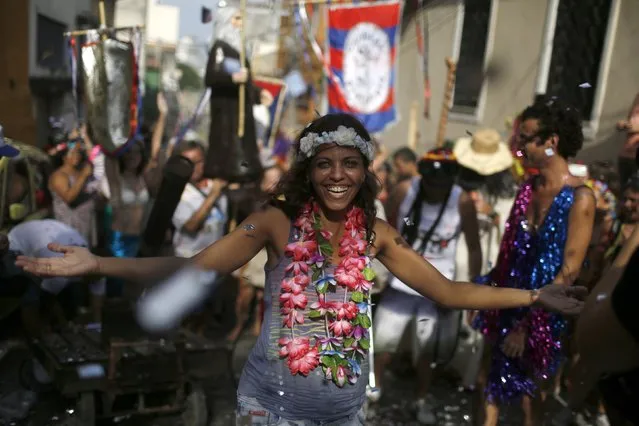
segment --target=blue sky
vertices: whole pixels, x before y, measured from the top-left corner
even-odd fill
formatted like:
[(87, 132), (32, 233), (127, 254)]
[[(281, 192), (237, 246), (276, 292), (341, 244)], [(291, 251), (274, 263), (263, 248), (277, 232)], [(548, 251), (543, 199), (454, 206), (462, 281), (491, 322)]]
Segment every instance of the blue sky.
[(180, 9), (180, 36), (195, 36), (199, 41), (206, 42), (211, 33), (212, 29), (211, 23), (206, 24), (202, 24), (200, 19), (201, 15), (201, 8), (203, 5), (210, 8), (215, 4), (215, 0), (160, 0), (160, 3), (170, 5), (178, 6)]

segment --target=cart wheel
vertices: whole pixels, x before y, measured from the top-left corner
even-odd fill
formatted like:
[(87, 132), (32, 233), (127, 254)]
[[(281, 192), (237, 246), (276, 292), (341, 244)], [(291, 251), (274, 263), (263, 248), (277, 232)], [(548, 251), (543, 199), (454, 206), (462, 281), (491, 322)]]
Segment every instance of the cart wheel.
[(191, 384), (191, 385), (187, 387), (188, 391), (185, 402), (183, 411), (181, 417), (184, 425), (195, 426), (207, 426), (209, 422), (209, 412), (207, 404), (206, 394), (200, 386)]
[(83, 426), (94, 426), (96, 421), (96, 410), (95, 397), (93, 392), (85, 392), (80, 394), (76, 402), (76, 416), (77, 424)]

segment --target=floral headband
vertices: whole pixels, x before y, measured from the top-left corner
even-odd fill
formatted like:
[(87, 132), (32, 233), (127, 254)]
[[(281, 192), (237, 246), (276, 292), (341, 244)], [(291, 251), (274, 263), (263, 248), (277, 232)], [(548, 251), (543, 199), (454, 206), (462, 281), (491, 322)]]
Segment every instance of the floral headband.
[(374, 148), (372, 142), (364, 139), (352, 128), (341, 125), (335, 130), (328, 132), (322, 132), (321, 134), (310, 132), (300, 139), (298, 161), (302, 161), (313, 156), (317, 153), (318, 147), (323, 144), (333, 143), (340, 146), (357, 148), (369, 161), (373, 161), (374, 157)]

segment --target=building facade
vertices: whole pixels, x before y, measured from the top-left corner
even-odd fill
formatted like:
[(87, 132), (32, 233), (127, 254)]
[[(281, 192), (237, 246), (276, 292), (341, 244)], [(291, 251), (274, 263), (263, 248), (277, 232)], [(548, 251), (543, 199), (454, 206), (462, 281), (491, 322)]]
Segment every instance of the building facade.
[[(98, 0), (8, 0), (0, 2), (0, 79), (0, 100), (0, 121), (3, 125), (7, 136), (32, 144), (41, 145), (46, 144), (49, 131), (49, 117), (61, 117), (67, 119), (69, 125), (73, 125), (75, 103), (73, 97), (71, 69), (64, 32), (80, 28), (95, 28), (98, 24)], [(107, 24), (113, 24), (113, 0), (105, 2)]]
[[(417, 128), (420, 135), (417, 148), (421, 152), (434, 145), (442, 108), (447, 75), (445, 57), (451, 57), (457, 64), (456, 80), (445, 138), (453, 140), (484, 126), (496, 128), (506, 135), (508, 122), (533, 100), (536, 94), (547, 94), (561, 97), (582, 111), (586, 141), (581, 156), (585, 158), (613, 158), (624, 137), (615, 129), (615, 123), (626, 116), (631, 102), (639, 89), (639, 58), (636, 54), (636, 23), (639, 19), (639, 0), (438, 0), (429, 2), (423, 12), (428, 23), (428, 69), (432, 93), (429, 119), (419, 118)], [(412, 104), (417, 102), (419, 111), (423, 110), (423, 79), (421, 75), (414, 24), (412, 20), (405, 25), (400, 52), (400, 77), (397, 99), (402, 121), (384, 133), (383, 140), (390, 150), (406, 145), (409, 138), (407, 122)]]

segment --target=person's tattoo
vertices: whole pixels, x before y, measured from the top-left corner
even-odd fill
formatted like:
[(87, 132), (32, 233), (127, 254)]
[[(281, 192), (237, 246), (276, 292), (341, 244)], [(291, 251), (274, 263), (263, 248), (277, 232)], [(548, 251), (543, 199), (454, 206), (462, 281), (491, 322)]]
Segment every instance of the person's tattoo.
[(251, 224), (246, 224), (242, 226), (242, 229), (246, 231), (247, 233), (243, 234), (247, 237), (251, 238), (255, 238), (254, 232), (256, 228), (255, 225)]
[(396, 244), (397, 245), (404, 248), (411, 249), (410, 245), (401, 237), (397, 237), (393, 240)]

